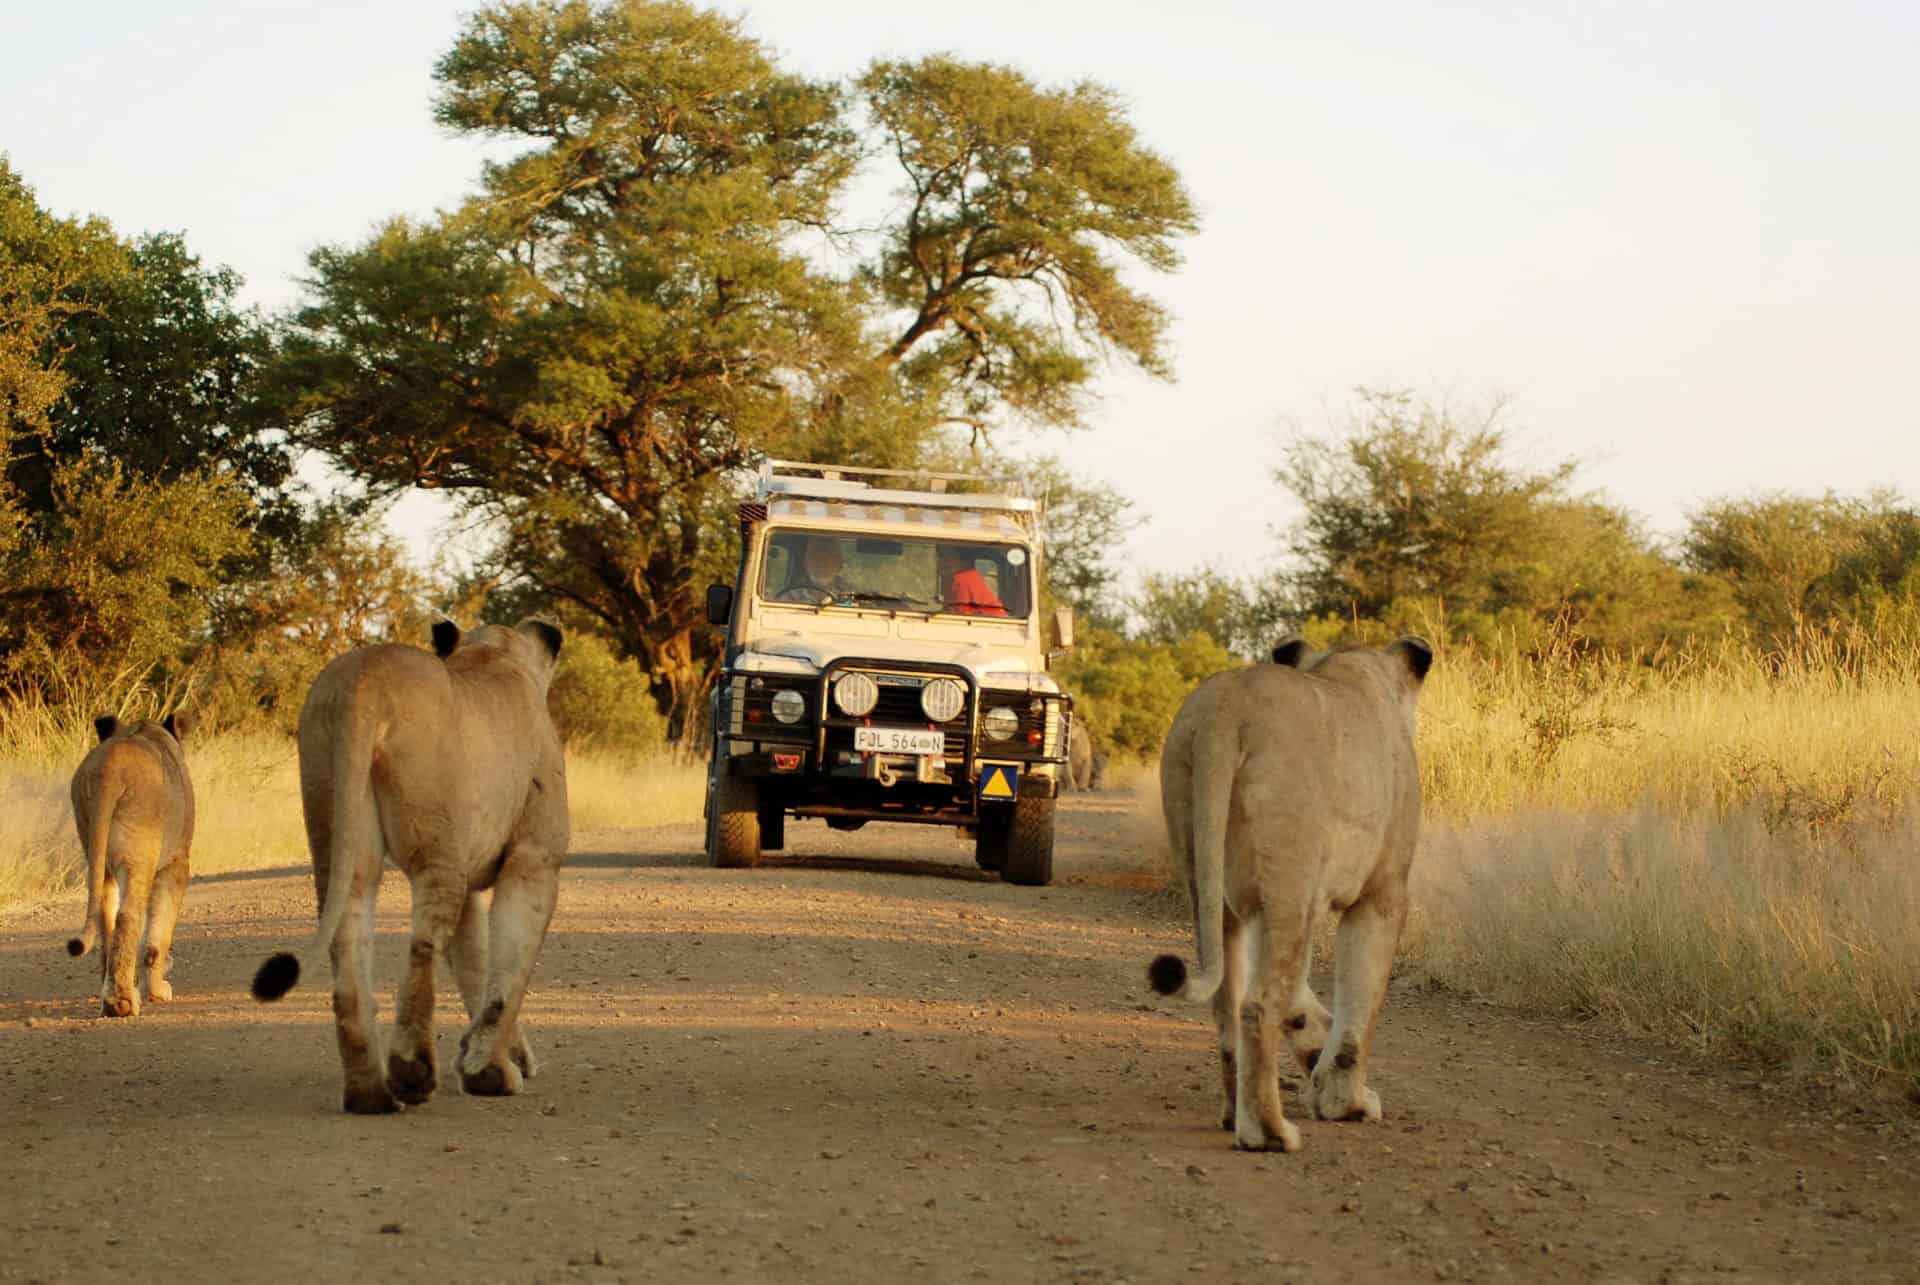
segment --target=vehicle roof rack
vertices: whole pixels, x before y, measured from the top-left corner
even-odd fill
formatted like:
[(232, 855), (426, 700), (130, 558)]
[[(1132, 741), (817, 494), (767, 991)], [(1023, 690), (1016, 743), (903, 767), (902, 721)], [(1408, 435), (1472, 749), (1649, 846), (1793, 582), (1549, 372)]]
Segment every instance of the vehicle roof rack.
[(856, 501), (868, 503), (1038, 512), (1027, 482), (1020, 478), (918, 470), (908, 470), (769, 459), (761, 463), (757, 481), (757, 498), (763, 501), (775, 498)]

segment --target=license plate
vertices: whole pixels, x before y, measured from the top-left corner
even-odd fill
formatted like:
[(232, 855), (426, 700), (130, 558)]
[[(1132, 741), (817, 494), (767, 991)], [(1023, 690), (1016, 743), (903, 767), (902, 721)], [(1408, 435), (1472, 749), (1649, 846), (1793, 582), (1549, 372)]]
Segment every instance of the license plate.
[(854, 748), (860, 751), (921, 755), (938, 755), (944, 752), (944, 733), (937, 730), (923, 730), (882, 727), (855, 727), (854, 732)]

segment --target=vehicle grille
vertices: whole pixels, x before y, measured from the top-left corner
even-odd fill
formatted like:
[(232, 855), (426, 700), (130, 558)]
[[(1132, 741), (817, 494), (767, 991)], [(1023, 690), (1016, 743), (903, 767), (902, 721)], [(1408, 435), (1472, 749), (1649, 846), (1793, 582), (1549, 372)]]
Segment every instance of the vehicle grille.
[[(936, 725), (927, 717), (921, 705), (922, 685), (917, 675), (912, 685), (886, 680), (903, 676), (850, 665), (849, 670), (867, 673), (875, 678), (879, 693), (875, 707), (868, 714), (856, 719), (841, 714), (833, 704), (831, 693), (827, 697), (827, 751), (829, 756), (853, 749), (853, 727), (864, 725), (920, 728), (939, 727), (944, 733), (944, 756), (955, 760), (967, 758), (969, 742), (969, 717), (965, 711), (949, 723)], [(928, 675), (928, 679), (950, 675)]]

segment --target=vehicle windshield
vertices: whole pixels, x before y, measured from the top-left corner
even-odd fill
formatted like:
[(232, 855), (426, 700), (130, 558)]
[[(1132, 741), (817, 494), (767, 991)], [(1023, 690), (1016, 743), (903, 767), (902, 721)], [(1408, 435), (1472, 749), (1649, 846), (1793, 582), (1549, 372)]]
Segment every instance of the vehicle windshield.
[(1031, 607), (1029, 552), (1020, 545), (961, 540), (880, 537), (815, 531), (777, 530), (770, 536), (759, 592), (763, 600), (814, 606), (862, 607), (995, 618), (1026, 618)]

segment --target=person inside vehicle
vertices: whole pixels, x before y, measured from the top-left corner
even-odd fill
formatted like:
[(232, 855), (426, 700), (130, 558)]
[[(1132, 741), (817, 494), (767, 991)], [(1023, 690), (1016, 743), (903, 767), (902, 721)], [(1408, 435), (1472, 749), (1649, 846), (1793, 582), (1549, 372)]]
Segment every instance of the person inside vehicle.
[(840, 574), (845, 562), (838, 540), (825, 536), (806, 537), (797, 570), (789, 576), (789, 584), (776, 596), (780, 600), (822, 604), (851, 592), (851, 587)]
[(974, 550), (966, 546), (942, 545), (939, 550), (939, 575), (946, 611), (959, 614), (1001, 616), (1008, 615), (1007, 609), (977, 568)]

